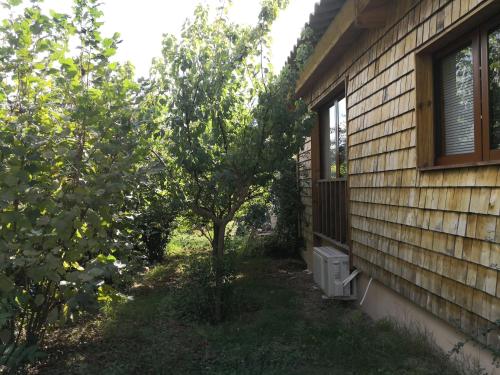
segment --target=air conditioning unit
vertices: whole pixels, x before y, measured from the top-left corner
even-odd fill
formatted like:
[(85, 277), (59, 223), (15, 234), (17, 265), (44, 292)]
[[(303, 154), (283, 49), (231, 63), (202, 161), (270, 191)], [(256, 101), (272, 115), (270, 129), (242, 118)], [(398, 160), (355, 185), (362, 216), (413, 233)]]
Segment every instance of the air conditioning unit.
[(352, 298), (351, 287), (350, 281), (347, 285), (344, 283), (349, 277), (349, 256), (335, 248), (325, 246), (323, 247), (314, 247), (313, 256), (313, 277), (316, 284), (320, 287), (327, 297), (332, 298)]

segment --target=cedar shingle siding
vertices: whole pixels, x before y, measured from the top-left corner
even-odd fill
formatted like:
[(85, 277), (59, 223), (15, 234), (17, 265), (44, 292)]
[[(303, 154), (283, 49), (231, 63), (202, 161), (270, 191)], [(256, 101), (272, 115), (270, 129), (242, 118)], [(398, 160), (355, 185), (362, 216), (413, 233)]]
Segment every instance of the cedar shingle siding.
[[(472, 0), (399, 0), (393, 2), (385, 27), (363, 31), (354, 45), (338, 56), (325, 75), (313, 87), (307, 96), (313, 107), (348, 76), (346, 92), (348, 107), (349, 211), (353, 265), (412, 301), (467, 333), (474, 334), (500, 318), (500, 170), (499, 165), (427, 171), (419, 171), (417, 167), (416, 134), (415, 51), (437, 33), (442, 33), (488, 1)], [(305, 206), (303, 232), (309, 252), (313, 245), (312, 216), (311, 143), (309, 138), (299, 158), (300, 181)], [(495, 340), (494, 334), (487, 339)]]

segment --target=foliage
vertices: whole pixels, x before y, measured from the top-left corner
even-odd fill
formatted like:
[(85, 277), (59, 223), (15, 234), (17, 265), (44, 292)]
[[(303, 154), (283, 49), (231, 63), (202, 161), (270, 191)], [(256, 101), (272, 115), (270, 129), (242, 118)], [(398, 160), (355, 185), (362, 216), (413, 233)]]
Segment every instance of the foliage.
[(267, 256), (278, 259), (281, 258), (294, 258), (298, 256), (298, 252), (294, 242), (287, 239), (286, 238), (282, 239), (275, 233), (271, 233), (264, 235), (256, 236), (248, 241), (244, 253), (250, 257), (256, 257)]
[(271, 220), (270, 216), (271, 208), (267, 194), (263, 199), (256, 199), (243, 205), (235, 218), (237, 229), (236, 234), (240, 235), (249, 234), (249, 240), (252, 240), (256, 232), (260, 230), (270, 229), (271, 225)]
[(273, 206), (274, 212), (277, 218), (277, 223), (272, 240), (267, 244), (268, 248), (268, 254), (276, 256), (298, 256), (302, 245), (302, 241), (300, 229), (300, 220), (303, 210), (300, 188), (297, 179), (297, 163), (295, 159), (290, 159), (284, 162), (284, 167), (280, 170), (279, 174), (275, 179), (271, 187), (271, 199)]
[(177, 200), (174, 199), (169, 192), (171, 188), (168, 185), (168, 180), (163, 170), (150, 162), (145, 164), (141, 171), (138, 175), (136, 188), (127, 201), (130, 210), (132, 214), (126, 222), (126, 227), (131, 231), (136, 231), (136, 250), (145, 255), (149, 264), (163, 262), (166, 251), (166, 247), (174, 229), (175, 229), (176, 219), (181, 210)]
[(173, 255), (178, 255), (183, 252), (196, 253), (207, 252), (211, 249), (211, 245), (208, 240), (199, 233), (188, 228), (186, 228), (186, 223), (180, 223), (178, 227), (174, 232), (171, 239), (168, 244), (167, 249), (168, 254)]
[[(203, 321), (176, 318), (178, 305), (172, 302), (172, 289), (179, 287), (178, 273), (189, 257), (185, 248), (173, 261), (156, 266), (153, 271), (156, 275), (153, 285), (144, 280), (137, 280), (138, 284), (147, 284), (136, 291), (134, 299), (114, 306), (114, 310), (95, 329), (92, 324), (64, 330), (54, 337), (48, 362), (39, 367), (47, 373), (57, 375), (102, 373), (107, 374), (169, 373), (182, 374), (374, 374), (431, 375), (454, 375), (467, 373), (455, 369), (443, 352), (429, 344), (428, 336), (423, 332), (402, 327), (387, 321), (375, 323), (349, 304), (322, 300), (319, 292), (311, 289), (311, 276), (304, 274), (296, 261), (271, 260), (264, 258), (251, 258), (239, 263), (238, 278), (233, 282), (239, 297), (232, 306), (231, 318), (220, 325), (210, 325)], [(189, 243), (196, 243), (199, 238), (193, 238)], [(72, 350), (77, 344), (79, 351)]]
[[(292, 257), (297, 256), (303, 243), (300, 226), (303, 210), (300, 187), (297, 180), (297, 159), (293, 158), (283, 158), (277, 167), (273, 177), (266, 188), (269, 192), (264, 195), (258, 200), (254, 200), (243, 206), (243, 212), (238, 219), (243, 229), (258, 228), (269, 221), (268, 216), (270, 211), (276, 216), (277, 222), (273, 235), (256, 238), (251, 232), (246, 249), (247, 254), (258, 256), (265, 254), (275, 257)], [(276, 78), (275, 85), (280, 88), (285, 98), (291, 98), (301, 71), (313, 51), (318, 38), (310, 27), (305, 27), (297, 43), (296, 48), (280, 73)], [(260, 105), (265, 108), (265, 102)], [(267, 105), (272, 106), (272, 101)]]
[[(216, 269), (223, 258), (227, 224), (233, 219), (242, 205), (261, 195), (281, 163), (297, 152), (302, 144), (312, 122), (312, 117), (304, 102), (293, 100), (294, 89), (273, 75), (267, 66), (265, 52), (268, 47), (270, 26), (285, 3), (281, 0), (265, 0), (262, 5), (259, 21), (255, 27), (235, 25), (228, 20), (226, 8), (218, 9), (215, 16), (208, 9), (200, 6), (195, 11), (194, 19), (185, 23), (180, 40), (167, 35), (163, 42), (163, 58), (154, 63), (150, 97), (155, 99), (154, 119), (158, 127), (159, 146), (167, 150), (169, 157), (165, 162), (178, 189), (179, 198), (186, 206), (194, 222), (207, 234), (211, 231), (211, 239)], [(216, 314), (221, 315), (220, 309), (216, 309)], [(220, 274), (217, 283), (222, 283)]]
[[(177, 264), (177, 277), (175, 287), (165, 300), (168, 304), (165, 309), (171, 311), (170, 315), (187, 322), (216, 323), (215, 318), (216, 279), (214, 260), (211, 256), (211, 243), (199, 232), (190, 230), (189, 223), (180, 221), (179, 225), (174, 232), (168, 246), (169, 261), (166, 263), (167, 267), (172, 263)], [(227, 254), (223, 260), (222, 265), (223, 285), (222, 283), (223, 304), (222, 309), (223, 317), (228, 317), (234, 308), (235, 298), (234, 282), (236, 275), (238, 257), (244, 241), (238, 236), (229, 236), (226, 241)]]
[[(461, 353), (466, 344), (471, 342), (480, 343), (484, 346), (491, 352), (492, 356), (492, 365), (496, 368), (500, 368), (500, 349), (498, 344), (485, 344), (483, 343), (488, 343), (490, 337), (498, 337), (500, 332), (500, 318), (485, 328), (480, 328), (478, 333), (476, 335), (468, 337), (463, 341), (456, 343), (453, 348), (449, 351), (448, 356), (452, 357), (453, 356)], [(479, 375), (487, 375), (486, 369), (480, 368), (478, 371)], [(494, 338), (493, 341), (495, 343), (496, 341)]]
[[(15, 10), (0, 28), (0, 363), (13, 367), (34, 356), (48, 326), (65, 321), (80, 309), (95, 307), (96, 299), (107, 301), (114, 298), (111, 284), (123, 267), (118, 258), (131, 250), (133, 239), (119, 227), (128, 214), (124, 209), (125, 198), (134, 187), (137, 161), (141, 151), (139, 130), (134, 124), (135, 99), (139, 88), (133, 80), (132, 66), (109, 62), (119, 43), (119, 35), (106, 38), (101, 35), (97, 0), (75, 0), (73, 15), (43, 14), (37, 1), (33, 0), (23, 12)], [(9, 9), (22, 2), (11, 0), (3, 5)], [(70, 55), (70, 44), (76, 44), (76, 55)]]
[[(291, 156), (282, 158), (276, 169), (269, 186), (269, 200), (272, 211), (278, 220), (272, 235), (264, 237), (257, 241), (253, 240), (246, 252), (256, 255), (265, 254), (276, 257), (292, 257), (297, 256), (303, 243), (300, 226), (303, 210), (300, 187), (297, 180), (297, 159)], [(279, 89), (283, 98), (292, 98), (298, 78), (307, 60), (313, 51), (318, 37), (309, 27), (305, 27), (297, 43), (296, 48), (280, 73), (276, 78), (275, 87)], [(267, 110), (272, 111), (273, 102), (263, 102), (261, 106)], [(299, 114), (304, 109), (297, 109)]]
[[(191, 255), (187, 258), (180, 278), (178, 287), (174, 292), (174, 315), (179, 318), (191, 321), (198, 321), (212, 323), (217, 323), (215, 311), (217, 292), (215, 267), (213, 263), (214, 259), (208, 253)], [(233, 284), (235, 276), (235, 256), (232, 252), (224, 257), (222, 265), (222, 287), (221, 287), (223, 298), (222, 314), (223, 318), (227, 316), (231, 309), (234, 289)]]

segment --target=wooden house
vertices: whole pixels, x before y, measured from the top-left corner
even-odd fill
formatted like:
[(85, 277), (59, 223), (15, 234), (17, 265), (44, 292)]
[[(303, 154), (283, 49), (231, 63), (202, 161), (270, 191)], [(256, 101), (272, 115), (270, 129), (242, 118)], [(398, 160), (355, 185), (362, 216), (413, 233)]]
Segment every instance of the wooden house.
[[(362, 271), (359, 287), (361, 294), (367, 293), (363, 308), (374, 317), (392, 316), (400, 320), (420, 323), (432, 332), (437, 342), (447, 350), (470, 334), (482, 343), (498, 348), (500, 339), (494, 324), (500, 316), (500, 0), (322, 0), (311, 17), (310, 25), (320, 36), (315, 48), (300, 76), (296, 91), (318, 114), (318, 120), (299, 157), (299, 177), (305, 209), (302, 228), (306, 244), (304, 257), (311, 266), (313, 247), (321, 244), (341, 249), (350, 255), (351, 268)], [(475, 356), (481, 356), (485, 367), (490, 363), (485, 353), (475, 345), (467, 350)]]

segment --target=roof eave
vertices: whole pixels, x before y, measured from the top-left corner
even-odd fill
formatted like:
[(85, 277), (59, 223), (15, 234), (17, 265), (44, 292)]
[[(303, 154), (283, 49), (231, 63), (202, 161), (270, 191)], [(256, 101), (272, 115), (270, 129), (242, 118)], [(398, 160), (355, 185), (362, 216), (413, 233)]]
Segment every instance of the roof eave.
[(336, 56), (340, 55), (348, 48), (352, 46), (352, 43), (358, 34), (363, 30), (371, 28), (381, 27), (385, 25), (387, 12), (386, 11), (388, 3), (394, 0), (347, 0), (329, 26), (315, 47), (314, 52), (309, 58), (297, 82), (296, 91), (297, 97), (303, 97), (310, 89), (313, 84), (331, 64)]

